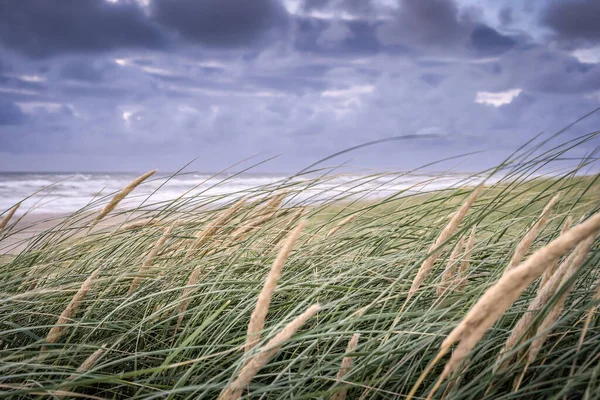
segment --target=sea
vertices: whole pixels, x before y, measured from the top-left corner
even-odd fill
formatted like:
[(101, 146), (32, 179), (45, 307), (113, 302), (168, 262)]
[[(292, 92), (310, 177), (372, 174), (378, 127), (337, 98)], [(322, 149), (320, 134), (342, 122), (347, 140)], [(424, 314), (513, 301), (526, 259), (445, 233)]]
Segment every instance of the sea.
[[(400, 173), (372, 174), (342, 174), (322, 176), (316, 175), (291, 176), (284, 174), (259, 174), (255, 173), (235, 174), (213, 174), (200, 172), (180, 174), (156, 174), (138, 187), (120, 206), (135, 207), (141, 204), (158, 204), (183, 196), (210, 197), (239, 196), (252, 193), (265, 193), (283, 187), (291, 188), (301, 193), (292, 197), (295, 203), (313, 203), (326, 201), (336, 198), (375, 198), (388, 196), (400, 193), (411, 193), (449, 188), (463, 185), (479, 183), (482, 179), (459, 173), (429, 174)], [(108, 196), (120, 191), (141, 173), (17, 173), (0, 173), (0, 214), (21, 202), (17, 214), (66, 214), (85, 208), (92, 209), (100, 207), (103, 203), (96, 201), (100, 198)]]

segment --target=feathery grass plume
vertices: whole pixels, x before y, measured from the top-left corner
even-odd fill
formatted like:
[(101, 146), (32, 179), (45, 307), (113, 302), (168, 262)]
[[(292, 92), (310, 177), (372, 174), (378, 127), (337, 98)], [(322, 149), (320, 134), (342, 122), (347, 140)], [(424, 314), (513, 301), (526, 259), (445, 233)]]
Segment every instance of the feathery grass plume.
[(430, 256), (424, 260), (414, 279), (409, 291), (405, 304), (409, 303), (408, 302), (420, 287), (433, 268), (435, 262), (439, 256), (441, 244), (450, 238), (457, 230), (459, 225), (464, 218), (482, 190), (484, 184), (480, 184), (469, 196), (457, 212), (454, 214), (449, 222), (440, 234), (429, 250)]
[[(534, 362), (542, 347), (549, 333), (552, 326), (559, 318), (563, 310), (567, 298), (575, 283), (571, 283), (564, 291), (541, 323), (537, 330), (536, 336), (531, 345), (528, 352), (527, 361), (525, 368), (515, 384), (516, 390), (520, 385), (521, 381), (530, 364)], [(569, 264), (566, 272), (562, 278), (560, 286), (564, 286), (576, 273), (586, 259), (597, 235), (591, 235), (580, 243), (576, 247), (572, 255), (568, 258)]]
[[(538, 288), (537, 295), (529, 305), (527, 310), (519, 320), (512, 330), (511, 334), (505, 343), (497, 358), (495, 368), (502, 367), (510, 362), (512, 358), (506, 358), (503, 362), (502, 359), (506, 353), (515, 347), (519, 341), (528, 339), (532, 330), (535, 331), (536, 326), (532, 326), (538, 314), (549, 301), (559, 287), (565, 275), (573, 265), (573, 258), (577, 254), (574, 252), (562, 262), (545, 285)], [(563, 234), (568, 231), (563, 229)], [(553, 261), (548, 268), (552, 267)], [(579, 244), (578, 246), (585, 242)]]
[(287, 192), (283, 192), (271, 198), (247, 224), (241, 226), (232, 232), (229, 243), (234, 243), (241, 240), (249, 233), (259, 228), (263, 224), (272, 218), (276, 214), (287, 194)]
[[(83, 373), (87, 371), (95, 365), (96, 363), (105, 352), (106, 350), (106, 344), (104, 344), (93, 353), (77, 368), (76, 372), (79, 374)], [(65, 394), (61, 393), (70, 388), (65, 387), (57, 393), (56, 392), (56, 397), (60, 398), (64, 398)], [(74, 380), (79, 376), (76, 374), (71, 374), (66, 380)], [(65, 395), (71, 395), (70, 393)]]
[(287, 325), (250, 359), (242, 368), (239, 372), (236, 379), (227, 386), (221, 393), (218, 400), (237, 400), (255, 376), (271, 359), (280, 349), (283, 344), (301, 327), (313, 316), (320, 310), (320, 304), (315, 304), (310, 307), (303, 313)]
[(456, 244), (449, 258), (445, 269), (442, 275), (441, 282), (436, 288), (436, 296), (442, 296), (454, 279), (452, 278), (456, 278), (458, 268), (457, 261), (459, 255), (463, 248), (464, 237), (461, 237)]
[(130, 289), (129, 287), (128, 295), (132, 294), (140, 284), (142, 280), (142, 276), (152, 265), (159, 252), (170, 237), (173, 229), (173, 226), (166, 228), (160, 238), (156, 242), (140, 268), (139, 271), (140, 276), (135, 277), (131, 284)]
[(512, 257), (504, 273), (506, 273), (521, 263), (525, 255), (529, 250), (533, 242), (539, 233), (544, 228), (548, 221), (554, 204), (558, 201), (560, 195), (555, 195), (548, 203), (543, 210), (539, 218), (533, 226), (528, 231), (518, 244)]
[[(97, 269), (86, 279), (59, 317), (55, 325), (51, 329), (46, 337), (45, 342), (49, 344), (56, 343), (62, 336), (67, 329), (66, 323), (67, 324), (77, 312), (81, 303), (91, 288), (94, 280), (100, 275), (100, 269)], [(46, 346), (43, 346), (39, 355), (42, 357), (46, 350)]]
[(421, 383), (432, 368), (449, 350), (454, 343), (459, 342), (433, 388), (429, 394), (428, 399), (433, 395), (444, 379), (456, 370), (463, 360), (476, 345), (485, 333), (520, 296), (525, 288), (539, 276), (548, 265), (576, 246), (582, 241), (600, 230), (600, 213), (597, 213), (586, 221), (574, 227), (534, 253), (523, 263), (502, 276), (497, 282), (484, 293), (463, 319), (443, 341), (439, 352), (418, 379), (409, 394), (408, 399), (413, 397)]
[(282, 246), (275, 260), (274, 261), (260, 293), (254, 310), (251, 315), (249, 324), (248, 325), (246, 343), (244, 348), (245, 352), (250, 351), (260, 340), (260, 334), (264, 327), (265, 320), (270, 304), (272, 296), (276, 287), (284, 265), (295, 243), (306, 223), (303, 219), (290, 233), (288, 237)]
[(192, 272), (184, 289), (182, 295), (180, 299), (180, 305), (178, 309), (178, 318), (177, 323), (175, 329), (175, 334), (178, 330), (183, 320), (188, 307), (191, 300), (188, 298), (190, 293), (192, 290), (191, 286), (197, 285), (201, 271), (201, 267), (196, 267)]
[(222, 211), (213, 223), (209, 224), (206, 228), (200, 231), (197, 235), (195, 241), (189, 249), (186, 255), (186, 260), (189, 260), (193, 255), (195, 251), (208, 241), (211, 237), (213, 235), (244, 205), (246, 201), (246, 198), (242, 198), (234, 204), (228, 208)]
[(358, 213), (354, 213), (347, 217), (334, 227), (327, 233), (326, 237), (330, 237), (336, 233), (346, 225), (348, 224), (358, 217)]
[(130, 222), (121, 226), (119, 230), (123, 231), (124, 230), (131, 230), (149, 226), (153, 225), (152, 220), (153, 222), (153, 218), (146, 218)]
[[(584, 340), (595, 312), (597, 311), (598, 306), (596, 305), (588, 309), (583, 328), (578, 341), (577, 348), (577, 354), (581, 352)], [(600, 301), (600, 278), (596, 283), (596, 289), (594, 294), (592, 298), (593, 301)], [(576, 359), (574, 359), (571, 368), (570, 373), (570, 377), (572, 377), (574, 373), (576, 366)]]
[(468, 278), (467, 278), (473, 249), (474, 245), (476, 230), (476, 226), (473, 226), (468, 240), (467, 241), (465, 247), (465, 252), (463, 261), (462, 261), (458, 271), (458, 283), (455, 290), (459, 291), (463, 290), (467, 284)]
[(100, 212), (96, 217), (92, 223), (92, 227), (96, 225), (100, 221), (113, 210), (115, 209), (120, 202), (138, 186), (142, 183), (148, 178), (158, 171), (155, 169), (144, 174), (135, 179), (131, 182), (127, 186), (114, 196), (111, 200)]
[[(341, 366), (337, 374), (338, 381), (344, 378), (350, 371), (353, 362), (353, 358), (349, 356), (345, 356), (342, 361)], [(352, 337), (347, 346), (346, 353), (351, 353), (356, 349), (358, 342), (360, 334), (356, 333)], [(345, 400), (347, 395), (347, 389), (345, 388), (338, 392), (337, 392), (330, 397), (330, 400)]]
[(0, 221), (0, 231), (2, 231), (7, 225), (10, 220), (14, 215), (20, 205), (20, 203), (18, 203), (10, 209), (7, 213), (5, 217), (3, 217)]
[[(557, 260), (547, 268), (542, 275), (542, 278), (539, 286), (539, 290), (544, 287), (544, 286), (551, 278), (555, 272), (557, 268), (559, 259)], [(560, 234), (563, 234), (569, 230), (572, 223), (572, 219), (569, 215), (566, 219)]]

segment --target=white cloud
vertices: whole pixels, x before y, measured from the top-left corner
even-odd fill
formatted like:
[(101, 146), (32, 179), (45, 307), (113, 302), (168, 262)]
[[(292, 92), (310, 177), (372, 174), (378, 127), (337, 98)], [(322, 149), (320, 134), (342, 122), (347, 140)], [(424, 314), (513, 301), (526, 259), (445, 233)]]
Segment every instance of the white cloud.
[(521, 93), (521, 89), (517, 88), (501, 92), (477, 92), (475, 100), (476, 103), (491, 105), (495, 107), (499, 107), (502, 105), (511, 103), (513, 99)]
[(333, 90), (328, 90), (321, 93), (322, 97), (327, 97), (345, 99), (350, 99), (355, 98), (360, 95), (371, 94), (374, 90), (374, 85), (356, 85), (358, 86), (353, 86), (347, 89)]
[(578, 49), (570, 53), (581, 62), (584, 63), (600, 63), (600, 46), (590, 48), (582, 49)]
[(41, 82), (46, 81), (46, 78), (38, 75), (22, 75), (18, 77), (20, 79), (27, 82)]
[(73, 109), (72, 105), (68, 105), (60, 103), (52, 102), (20, 102), (16, 103), (22, 110), (23, 112), (28, 113), (33, 113), (39, 109), (43, 109), (48, 112), (56, 112), (60, 110), (65, 106), (72, 110)]

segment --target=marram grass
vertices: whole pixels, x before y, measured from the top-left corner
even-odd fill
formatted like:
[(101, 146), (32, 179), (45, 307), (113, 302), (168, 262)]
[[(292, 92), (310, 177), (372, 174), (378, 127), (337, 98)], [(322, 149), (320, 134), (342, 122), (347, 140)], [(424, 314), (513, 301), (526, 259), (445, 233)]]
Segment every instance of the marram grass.
[[(333, 187), (327, 169), (229, 196), (187, 196), (156, 204), (149, 199), (136, 210), (119, 209), (109, 195), (41, 232), (0, 261), (0, 398), (181, 399), (340, 399), (404, 399), (410, 394), (417, 398), (478, 399), (600, 398), (600, 325), (595, 313), (599, 306), (600, 256), (596, 235), (600, 225), (600, 181), (589, 170), (597, 160), (587, 157), (568, 170), (558, 160), (565, 152), (596, 137), (597, 133), (575, 138), (540, 155), (525, 147), (497, 168), (472, 176), (451, 189), (428, 190), (442, 175), (425, 178), (409, 190), (373, 198), (365, 183), (376, 181), (381, 175), (353, 177), (353, 193)], [(123, 226), (90, 226), (90, 214), (110, 205), (107, 215), (129, 216)], [(11, 237), (21, 232), (15, 216), (0, 234), (0, 250), (11, 251)], [(520, 243), (537, 223), (538, 228), (516, 266), (505, 273)], [(555, 173), (533, 179), (540, 168), (556, 164)], [(254, 312), (266, 282), (271, 282), (263, 297), (260, 315)], [(268, 278), (273, 265), (277, 266), (276, 280)], [(558, 195), (548, 214), (542, 211)], [(562, 267), (575, 258), (578, 267)], [(535, 343), (535, 358), (527, 356)], [(385, 178), (402, 179), (407, 173)], [(260, 321), (252, 326), (253, 313)], [(417, 273), (425, 263), (426, 273)]]

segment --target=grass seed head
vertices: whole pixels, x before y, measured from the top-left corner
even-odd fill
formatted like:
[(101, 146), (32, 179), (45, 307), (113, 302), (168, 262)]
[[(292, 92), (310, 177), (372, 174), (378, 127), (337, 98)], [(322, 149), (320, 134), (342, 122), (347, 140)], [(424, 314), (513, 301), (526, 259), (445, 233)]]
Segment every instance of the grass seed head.
[(246, 352), (252, 349), (260, 340), (260, 332), (263, 330), (266, 317), (270, 305), (271, 299), (276, 287), (284, 265), (296, 241), (304, 227), (306, 222), (303, 219), (298, 225), (290, 234), (282, 246), (276, 258), (273, 263), (269, 273), (265, 281), (263, 288), (260, 293), (254, 310), (251, 316), (247, 332), (247, 339), (245, 347)]
[(219, 400), (237, 400), (251, 381), (256, 375), (271, 359), (280, 349), (283, 344), (291, 338), (293, 334), (309, 320), (314, 315), (320, 310), (320, 304), (315, 304), (307, 309), (306, 311), (291, 322), (285, 327), (259, 350), (242, 368), (239, 372), (236, 379), (227, 386), (220, 394)]
[(20, 205), (20, 203), (18, 203), (10, 209), (7, 213), (0, 221), (0, 231), (2, 231), (8, 224), (10, 220), (14, 215)]
[(483, 185), (479, 185), (469, 196), (457, 212), (453, 214), (452, 218), (440, 234), (429, 250), (429, 253), (432, 253), (428, 258), (424, 260), (413, 281), (408, 293), (408, 296), (406, 301), (407, 303), (421, 286), (433, 268), (435, 262), (439, 256), (440, 246), (445, 242), (457, 231), (458, 227), (479, 195), (483, 188)]
[(128, 185), (113, 197), (109, 203), (102, 209), (93, 222), (93, 226), (101, 220), (113, 210), (115, 209), (120, 202), (138, 186), (151, 176), (155, 174), (158, 170), (152, 170), (142, 175), (135, 179)]
[(509, 271), (521, 263), (522, 260), (531, 247), (532, 243), (541, 231), (546, 225), (550, 216), (553, 207), (559, 198), (559, 195), (555, 195), (545, 207), (537, 221), (525, 235), (518, 244), (512, 257), (504, 273)]

